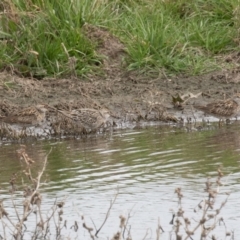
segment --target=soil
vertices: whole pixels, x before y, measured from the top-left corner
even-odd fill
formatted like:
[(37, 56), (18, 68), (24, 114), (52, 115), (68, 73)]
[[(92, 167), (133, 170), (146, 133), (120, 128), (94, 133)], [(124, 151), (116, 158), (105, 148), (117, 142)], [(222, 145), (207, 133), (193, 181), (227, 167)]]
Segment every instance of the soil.
[[(85, 27), (85, 31), (89, 38), (97, 44), (98, 48), (98, 54), (102, 56), (101, 73), (96, 74), (92, 73), (84, 78), (80, 79), (76, 77), (74, 72), (66, 79), (46, 78), (39, 80), (31, 78), (25, 78), (9, 72), (4, 72), (0, 73), (0, 115), (3, 117), (10, 115), (19, 110), (32, 105), (41, 104), (47, 104), (57, 109), (63, 110), (69, 110), (77, 108), (91, 108), (100, 109), (104, 107), (109, 109), (116, 122), (122, 121), (137, 122), (141, 120), (146, 121), (153, 121), (176, 122), (180, 117), (184, 118), (191, 117), (195, 112), (193, 105), (200, 102), (208, 102), (218, 99), (223, 99), (231, 97), (239, 92), (240, 86), (240, 68), (236, 68), (229, 70), (225, 69), (199, 76), (178, 76), (168, 77), (162, 69), (157, 73), (142, 74), (136, 71), (128, 71), (124, 65), (124, 59), (127, 55), (124, 45), (114, 36), (104, 29), (97, 28), (89, 25)], [(230, 61), (234, 62), (235, 66), (239, 65), (239, 57), (237, 53), (226, 57), (226, 61)], [(202, 116), (197, 114), (197, 118)]]

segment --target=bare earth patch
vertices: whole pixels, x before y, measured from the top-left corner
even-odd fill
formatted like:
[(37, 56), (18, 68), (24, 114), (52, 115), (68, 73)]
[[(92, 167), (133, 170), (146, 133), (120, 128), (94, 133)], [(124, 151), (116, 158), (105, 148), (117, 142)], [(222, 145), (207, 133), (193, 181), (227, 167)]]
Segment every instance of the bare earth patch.
[[(149, 76), (127, 71), (123, 60), (127, 55), (124, 49), (124, 45), (114, 36), (106, 30), (87, 25), (85, 28), (86, 33), (90, 39), (96, 43), (98, 47), (98, 54), (103, 57), (101, 69), (103, 73), (96, 75), (92, 73), (85, 79), (79, 79), (73, 76), (68, 79), (56, 79), (46, 78), (42, 80), (31, 79), (25, 78), (5, 72), (0, 73), (0, 116), (5, 117), (25, 107), (38, 104), (47, 104), (60, 110), (70, 110), (84, 107), (97, 109), (108, 108), (118, 124), (122, 121), (137, 122), (141, 120), (148, 121), (176, 122), (179, 117), (193, 117), (195, 111), (192, 106), (196, 102), (207, 102), (217, 99), (225, 99), (239, 92), (240, 76), (240, 69), (228, 70), (223, 70), (199, 76), (189, 77), (176, 76), (171, 78), (160, 74), (157, 77), (156, 74)], [(181, 107), (174, 106), (172, 97), (181, 96), (186, 96), (187, 100)], [(234, 61), (238, 63), (240, 57), (236, 54), (226, 58), (226, 61)]]

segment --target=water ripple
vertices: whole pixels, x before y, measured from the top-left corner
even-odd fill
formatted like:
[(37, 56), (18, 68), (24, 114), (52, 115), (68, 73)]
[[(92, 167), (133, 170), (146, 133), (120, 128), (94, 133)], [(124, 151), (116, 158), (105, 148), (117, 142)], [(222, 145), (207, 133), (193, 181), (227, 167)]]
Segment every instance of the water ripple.
[[(240, 214), (236, 211), (240, 206), (239, 202), (240, 192), (239, 154), (240, 148), (240, 130), (238, 126), (229, 126), (218, 130), (189, 133), (173, 131), (173, 127), (165, 128), (158, 127), (114, 133), (109, 137), (78, 141), (66, 140), (59, 142), (44, 142), (34, 145), (26, 145), (31, 157), (41, 166), (43, 157), (49, 151), (49, 147), (53, 148), (47, 167), (46, 173), (47, 179), (43, 185), (43, 192), (53, 200), (57, 197), (69, 196), (69, 221), (75, 218), (75, 212), (70, 213), (73, 204), (81, 207), (81, 211), (93, 216), (95, 221), (101, 222), (106, 213), (109, 203), (118, 188), (120, 192), (119, 197), (111, 215), (116, 217), (110, 220), (105, 232), (106, 236), (110, 238), (110, 229), (114, 229), (119, 224), (118, 215), (123, 212), (134, 208), (132, 227), (136, 240), (143, 237), (147, 227), (152, 228), (156, 226), (158, 217), (161, 216), (162, 225), (166, 231), (170, 231), (169, 224), (171, 217), (170, 209), (178, 207), (178, 200), (174, 193), (176, 187), (181, 187), (184, 195), (183, 202), (188, 207), (186, 211), (191, 214), (193, 209), (206, 195), (204, 190), (207, 177), (216, 178), (218, 168), (221, 164), (224, 173), (223, 184), (220, 189), (223, 192), (232, 192), (229, 202), (224, 209), (224, 219), (231, 222), (228, 226), (238, 229)], [(6, 195), (6, 187), (12, 173), (22, 171), (22, 163), (16, 159), (15, 151), (17, 147), (13, 145), (1, 145), (1, 154), (0, 158), (1, 168), (0, 181), (1, 179), (0, 191)], [(240, 230), (235, 231), (236, 236), (240, 236)]]

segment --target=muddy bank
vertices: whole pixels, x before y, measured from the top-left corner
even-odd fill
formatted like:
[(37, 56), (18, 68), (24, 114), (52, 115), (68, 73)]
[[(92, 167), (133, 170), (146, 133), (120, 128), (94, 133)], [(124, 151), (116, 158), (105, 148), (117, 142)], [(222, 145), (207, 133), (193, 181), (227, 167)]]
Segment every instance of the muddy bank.
[[(90, 73), (87, 77), (80, 79), (73, 74), (66, 79), (46, 78), (40, 80), (22, 77), (12, 72), (4, 72), (0, 73), (0, 114), (3, 118), (16, 113), (26, 107), (33, 106), (37, 104), (47, 104), (58, 110), (63, 110), (70, 111), (74, 109), (85, 108), (101, 109), (105, 108), (109, 109), (113, 118), (113, 124), (120, 125), (124, 122), (131, 122), (136, 123), (140, 121), (146, 121), (177, 122), (179, 118), (189, 118), (201, 119), (203, 115), (196, 112), (193, 106), (196, 102), (199, 103), (209, 102), (215, 99), (224, 99), (230, 97), (234, 94), (239, 92), (240, 78), (239, 69), (229, 70), (222, 70), (200, 76), (187, 77), (185, 76), (167, 76), (162, 69), (157, 73), (151, 73), (143, 75), (137, 72), (130, 72), (125, 68), (123, 59), (126, 55), (123, 44), (116, 38), (105, 30), (94, 28), (86, 28), (86, 32), (91, 39), (99, 44), (98, 53), (104, 56), (101, 68), (101, 74)], [(229, 61), (238, 61), (237, 55), (232, 55)], [(178, 96), (185, 102), (178, 102)]]

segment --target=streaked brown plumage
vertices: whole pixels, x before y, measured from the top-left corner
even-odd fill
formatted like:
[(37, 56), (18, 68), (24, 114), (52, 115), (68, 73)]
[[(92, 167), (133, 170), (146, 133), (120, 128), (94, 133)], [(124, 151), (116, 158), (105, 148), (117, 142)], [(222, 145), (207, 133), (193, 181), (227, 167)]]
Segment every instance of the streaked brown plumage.
[(17, 124), (26, 126), (31, 125), (35, 125), (39, 124), (44, 121), (45, 121), (46, 117), (46, 112), (47, 110), (44, 105), (43, 105), (40, 104), (33, 107), (29, 107), (24, 109), (17, 113), (16, 114), (5, 117), (2, 117), (0, 121), (11, 124)]
[(75, 121), (78, 122), (84, 126), (84, 127), (92, 129), (97, 129), (101, 127), (108, 122), (109, 116), (110, 118), (110, 114), (109, 110), (105, 109), (98, 110), (94, 109), (87, 108), (84, 108), (80, 109), (75, 109), (69, 112), (63, 111), (58, 111), (61, 113)]
[(232, 99), (228, 99), (226, 100), (221, 100), (207, 104), (206, 106), (201, 106), (195, 105), (194, 107), (199, 110), (203, 111), (205, 113), (213, 116), (220, 119), (229, 119), (233, 117), (236, 117), (240, 110), (240, 106), (238, 101)]

